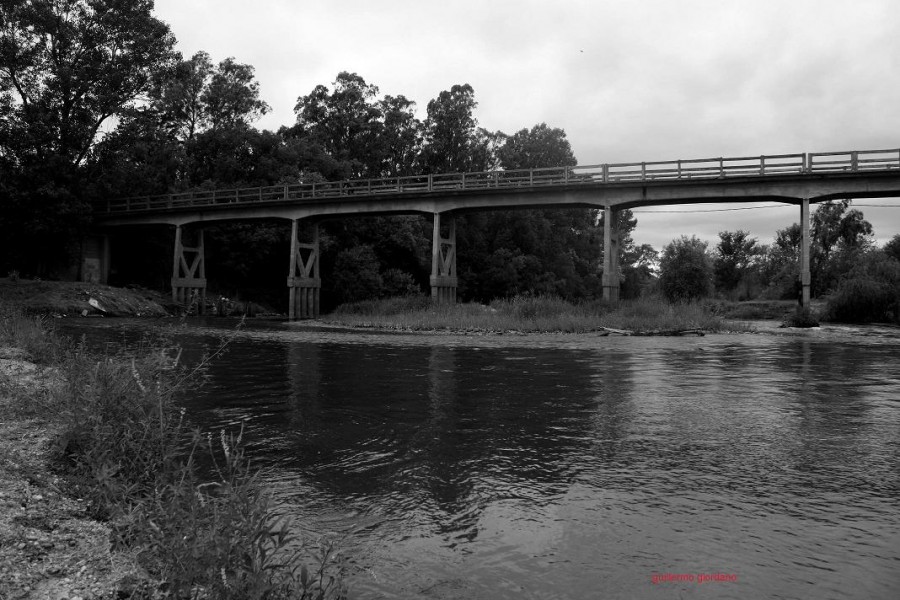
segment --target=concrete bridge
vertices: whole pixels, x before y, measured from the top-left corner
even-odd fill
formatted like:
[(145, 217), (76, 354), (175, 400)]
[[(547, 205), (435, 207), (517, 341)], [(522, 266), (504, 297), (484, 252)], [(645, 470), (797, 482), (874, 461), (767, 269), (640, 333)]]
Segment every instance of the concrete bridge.
[[(206, 287), (203, 224), (248, 219), (283, 219), (291, 222), (292, 234), (289, 272), (290, 318), (318, 317), (320, 291), (318, 220), (359, 215), (425, 214), (433, 217), (431, 293), (437, 303), (455, 302), (457, 289), (455, 215), (464, 211), (524, 208), (596, 208), (605, 211), (603, 286), (605, 300), (618, 301), (618, 233), (614, 228), (616, 211), (637, 207), (682, 204), (775, 201), (799, 205), (802, 230), (801, 277), (803, 305), (808, 307), (810, 292), (810, 204), (826, 200), (900, 196), (900, 149), (892, 149), (608, 164), (523, 170), (442, 174), (191, 192), (110, 200), (96, 207), (95, 220), (100, 227), (158, 224), (176, 227), (172, 282), (173, 300), (184, 302), (194, 295), (205, 301)], [(103, 281), (108, 271), (109, 247), (105, 237), (88, 249), (86, 256)], [(187, 244), (186, 225), (192, 225), (194, 241)]]

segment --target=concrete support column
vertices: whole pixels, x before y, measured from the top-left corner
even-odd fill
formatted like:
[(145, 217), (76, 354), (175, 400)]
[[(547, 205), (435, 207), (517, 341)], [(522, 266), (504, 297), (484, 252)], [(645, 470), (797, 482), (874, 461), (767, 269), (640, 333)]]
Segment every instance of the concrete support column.
[(618, 272), (619, 240), (619, 234), (617, 226), (617, 211), (613, 210), (609, 205), (604, 208), (604, 256), (602, 282), (604, 300), (611, 303), (617, 303), (619, 299), (619, 276)]
[(430, 280), (432, 298), (434, 303), (439, 305), (452, 304), (456, 303), (458, 282), (456, 260), (456, 232), (455, 219), (451, 214), (445, 217), (448, 231), (447, 237), (443, 237), (441, 230), (441, 213), (434, 213), (433, 232), (432, 265)]
[(800, 281), (802, 290), (800, 300), (802, 308), (809, 308), (811, 297), (810, 249), (811, 244), (810, 235), (810, 207), (808, 198), (803, 198), (801, 202), (801, 229), (802, 233), (801, 242), (801, 250)]
[(182, 226), (176, 225), (174, 253), (173, 257), (172, 298), (174, 303), (183, 305), (188, 312), (193, 305), (197, 305), (197, 314), (206, 314), (206, 290), (207, 282), (205, 274), (204, 231), (200, 228), (196, 233), (196, 245), (192, 247), (184, 245), (184, 232)]
[(290, 269), (287, 281), (289, 289), (289, 320), (318, 318), (320, 311), (320, 299), (321, 281), (319, 267), (319, 232), (317, 223), (311, 223), (307, 237), (309, 241), (300, 242), (299, 219), (293, 219), (292, 224)]

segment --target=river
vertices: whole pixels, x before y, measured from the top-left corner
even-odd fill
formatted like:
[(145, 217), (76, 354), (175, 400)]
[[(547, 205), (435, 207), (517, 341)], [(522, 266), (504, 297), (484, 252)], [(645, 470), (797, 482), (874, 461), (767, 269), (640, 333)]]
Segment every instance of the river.
[[(352, 562), (352, 598), (660, 598), (888, 599), (900, 589), (900, 329), (842, 328), (791, 334), (721, 334), (687, 338), (603, 337), (592, 335), (477, 336), (352, 333), (259, 320), (232, 335), (227, 321), (196, 321), (174, 334), (190, 360), (215, 348), (222, 333), (233, 336), (226, 353), (212, 361), (203, 392), (186, 401), (191, 420), (211, 430), (244, 428), (250, 456), (268, 469), (269, 484), (305, 527), (309, 538), (328, 533), (339, 536)], [(88, 331), (92, 341), (132, 336), (150, 326), (144, 322), (111, 320), (66, 328)]]

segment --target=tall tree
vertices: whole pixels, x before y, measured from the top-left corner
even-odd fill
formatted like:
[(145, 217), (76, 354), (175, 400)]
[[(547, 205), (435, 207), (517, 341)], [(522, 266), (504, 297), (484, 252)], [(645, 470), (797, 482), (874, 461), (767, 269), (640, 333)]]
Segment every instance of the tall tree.
[(468, 84), (458, 84), (442, 92), (427, 104), (427, 117), (425, 123), (425, 147), (423, 151), (423, 166), (429, 173), (441, 173), (489, 170), (497, 166), (496, 149), (503, 137), (499, 132), (493, 133), (478, 127), (478, 122), (474, 115), (474, 111), (477, 106), (472, 86)]
[(575, 166), (577, 163), (569, 142), (563, 129), (550, 127), (545, 123), (540, 123), (529, 130), (524, 128), (512, 135), (507, 137), (498, 152), (499, 161), (504, 169), (509, 170), (548, 167)]
[[(334, 159), (347, 165), (347, 177), (376, 176), (380, 174), (382, 157), (379, 147), (380, 137), (383, 126), (383, 112), (377, 100), (378, 87), (368, 83), (356, 73), (340, 72), (333, 83), (334, 90), (330, 91), (325, 85), (317, 85), (309, 95), (299, 97), (294, 109), (298, 122), (292, 133), (303, 133), (319, 143)], [(394, 109), (403, 110), (396, 103)]]
[(835, 202), (831, 201), (821, 203), (813, 215), (811, 227), (811, 235), (813, 248), (819, 253), (821, 260), (827, 262), (835, 249), (857, 249), (862, 248), (870, 244), (873, 231), (872, 224), (865, 220), (861, 211), (849, 208), (851, 201), (846, 199)]
[(423, 124), (415, 115), (415, 103), (402, 95), (394, 97), (388, 95), (377, 104), (384, 124), (380, 133), (381, 141), (380, 155), (383, 159), (379, 174), (385, 176), (403, 176), (415, 174), (417, 170), (419, 157), (422, 150), (423, 136)]
[[(588, 297), (599, 292), (598, 264), (600, 243), (595, 222), (595, 211), (583, 209), (530, 210), (495, 211), (466, 216), (463, 225), (457, 228), (460, 246), (460, 270), (464, 297), (486, 301), (498, 296), (509, 296), (522, 293), (548, 293), (570, 298)], [(523, 130), (510, 137), (497, 134), (499, 166), (505, 169), (574, 166), (577, 162), (563, 130), (550, 128), (543, 124)]]
[(160, 125), (174, 138), (183, 141), (192, 139), (195, 134), (206, 128), (208, 119), (206, 108), (202, 99), (207, 89), (215, 67), (208, 53), (200, 50), (189, 59), (180, 61), (172, 68), (158, 74), (151, 94), (153, 112)]
[(26, 0), (0, 3), (0, 92), (4, 97), (3, 105), (12, 106), (10, 127), (19, 135), (0, 139), (0, 152), (11, 154), (21, 164), (31, 160), (45, 161), (53, 157), (75, 166), (81, 165), (96, 141), (100, 126), (149, 89), (153, 73), (171, 61), (174, 41), (167, 25), (150, 14), (154, 3), (149, 0)]
[(269, 111), (270, 107), (259, 98), (259, 85), (254, 76), (254, 69), (251, 65), (238, 63), (233, 58), (229, 57), (219, 63), (200, 98), (206, 118), (211, 129), (218, 130), (243, 126), (245, 127)]
[(719, 233), (720, 240), (715, 249), (714, 269), (715, 283), (717, 288), (722, 291), (728, 293), (736, 289), (747, 276), (759, 252), (757, 239), (750, 237), (749, 232), (742, 230), (735, 231), (723, 231)]
[(134, 104), (136, 99), (150, 90), (154, 73), (172, 64), (174, 39), (166, 25), (151, 14), (153, 3), (149, 0), (24, 0), (0, 2), (0, 111), (3, 123), (0, 138), (0, 163), (5, 164), (9, 193), (2, 199), (0, 256), (5, 263), (15, 263), (19, 269), (47, 274), (54, 262), (64, 261), (89, 218), (82, 167), (97, 144), (101, 126)]

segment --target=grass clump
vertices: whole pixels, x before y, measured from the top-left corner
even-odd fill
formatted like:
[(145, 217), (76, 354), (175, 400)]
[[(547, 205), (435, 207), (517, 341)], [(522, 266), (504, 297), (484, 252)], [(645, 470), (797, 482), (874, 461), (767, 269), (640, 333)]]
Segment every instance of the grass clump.
[[(47, 417), (55, 430), (54, 463), (74, 494), (86, 500), (90, 516), (110, 522), (115, 548), (134, 556), (149, 578), (125, 592), (131, 598), (220, 599), (345, 598), (342, 558), (332, 542), (322, 542), (312, 559), (297, 532), (296, 524), (283, 514), (244, 452), (242, 435), (211, 435), (189, 430), (176, 398), (199, 385), (204, 364), (189, 370), (179, 364), (180, 352), (165, 349), (122, 351), (110, 356), (94, 356), (81, 345), (64, 352), (56, 365), (60, 382), (50, 393), (24, 399), (29, 405), (18, 408), (21, 415)], [(9, 345), (28, 344), (42, 323), (7, 311), (0, 334)]]
[(59, 362), (64, 352), (65, 344), (49, 324), (46, 316), (28, 313), (20, 307), (0, 301), (0, 347), (14, 347), (23, 350), (32, 361), (40, 364), (49, 365)]
[(818, 327), (820, 324), (818, 320), (809, 307), (797, 307), (794, 312), (786, 316), (783, 321), (781, 327), (786, 327), (807, 328)]
[(572, 303), (554, 296), (537, 295), (495, 300), (489, 305), (470, 303), (435, 306), (428, 297), (376, 300), (342, 306), (329, 316), (331, 321), (350, 326), (379, 327), (409, 330), (442, 330), (470, 332), (560, 332), (575, 333), (596, 331), (608, 328), (625, 329), (637, 332), (653, 332), (703, 329), (711, 332), (725, 329), (725, 322), (697, 303), (671, 304), (660, 298), (647, 298), (622, 302), (616, 307), (601, 301), (591, 301)]

